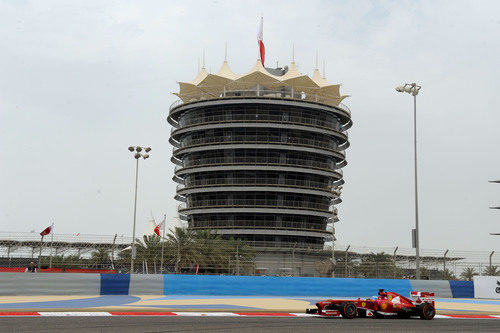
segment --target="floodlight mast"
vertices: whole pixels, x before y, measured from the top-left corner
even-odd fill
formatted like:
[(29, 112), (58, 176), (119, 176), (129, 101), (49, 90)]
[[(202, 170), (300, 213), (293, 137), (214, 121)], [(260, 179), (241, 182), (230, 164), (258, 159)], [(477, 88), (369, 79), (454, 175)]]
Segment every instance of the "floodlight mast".
[(139, 159), (142, 157), (145, 161), (145, 159), (149, 158), (149, 154), (143, 154), (139, 153), (144, 149), (144, 151), (148, 152), (152, 151), (150, 147), (131, 146), (132, 147), (128, 147), (128, 150), (133, 153), (136, 160), (135, 186), (134, 208), (133, 229), (133, 235), (131, 251), (131, 255), (130, 274), (134, 273), (134, 262), (136, 254), (135, 242), (136, 224), (136, 217), (137, 199), (138, 177), (138, 173)]
[(414, 101), (414, 182), (415, 190), (414, 188), (415, 196), (415, 233), (414, 244), (416, 251), (416, 273), (415, 275), (416, 279), (420, 279), (420, 255), (419, 232), (418, 205), (418, 188), (417, 165), (417, 142), (416, 109), (416, 98), (421, 88), (421, 86), (414, 83), (405, 83), (404, 85), (396, 87), (397, 92), (412, 94)]

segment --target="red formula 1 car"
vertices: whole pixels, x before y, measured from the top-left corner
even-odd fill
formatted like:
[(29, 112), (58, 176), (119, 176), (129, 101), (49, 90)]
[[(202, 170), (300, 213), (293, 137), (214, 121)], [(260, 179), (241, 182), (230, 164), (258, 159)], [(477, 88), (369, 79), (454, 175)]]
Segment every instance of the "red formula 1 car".
[(386, 292), (381, 288), (378, 293), (378, 297), (363, 299), (360, 298), (351, 300), (330, 299), (316, 303), (317, 309), (307, 309), (305, 313), (336, 317), (340, 316), (350, 319), (357, 317), (373, 317), (377, 318), (395, 316), (402, 318), (418, 317), (428, 320), (433, 319), (436, 313), (434, 298), (434, 293), (422, 292), (411, 292), (411, 299), (405, 297), (395, 292)]

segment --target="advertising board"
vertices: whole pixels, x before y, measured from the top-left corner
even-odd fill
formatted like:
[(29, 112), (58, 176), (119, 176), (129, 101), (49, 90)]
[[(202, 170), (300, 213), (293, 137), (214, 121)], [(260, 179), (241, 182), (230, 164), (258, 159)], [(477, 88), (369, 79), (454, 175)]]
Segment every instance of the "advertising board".
[(500, 276), (474, 276), (474, 293), (476, 298), (495, 298), (500, 299)]

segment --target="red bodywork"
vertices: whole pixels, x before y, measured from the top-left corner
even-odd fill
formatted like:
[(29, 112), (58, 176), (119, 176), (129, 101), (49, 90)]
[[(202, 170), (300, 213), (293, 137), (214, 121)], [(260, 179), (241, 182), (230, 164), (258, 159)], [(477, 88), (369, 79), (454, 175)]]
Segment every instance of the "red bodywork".
[[(411, 297), (415, 299), (413, 300), (394, 292), (386, 292), (380, 290), (377, 298), (360, 299), (362, 298), (348, 300), (344, 299), (333, 299), (322, 301), (316, 303), (317, 309), (313, 309), (306, 311), (309, 313), (316, 313), (325, 316), (342, 316), (346, 317), (343, 312), (345, 304), (352, 303), (356, 306), (356, 316), (363, 317), (371, 317), (398, 316), (406, 318), (414, 316), (419, 316), (424, 319), (433, 319), (435, 311), (434, 293), (420, 292), (411, 292)], [(426, 303), (433, 307), (426, 306), (427, 314), (422, 314), (423, 308)]]

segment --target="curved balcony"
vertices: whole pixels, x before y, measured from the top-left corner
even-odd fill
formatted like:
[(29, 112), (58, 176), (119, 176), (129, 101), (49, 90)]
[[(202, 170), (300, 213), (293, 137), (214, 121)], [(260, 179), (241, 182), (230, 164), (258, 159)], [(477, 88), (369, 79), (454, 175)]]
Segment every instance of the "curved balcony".
[(284, 222), (247, 220), (227, 220), (223, 221), (197, 221), (190, 229), (250, 229), (282, 229), (293, 230), (316, 231), (321, 231), (325, 232), (326, 222), (325, 224), (301, 222), (294, 222), (288, 221)]
[(215, 144), (227, 144), (250, 143), (274, 144), (299, 145), (314, 148), (329, 150), (336, 152), (338, 152), (338, 143), (334, 140), (311, 139), (298, 137), (287, 137), (284, 139), (280, 136), (252, 135), (229, 135), (227, 136), (218, 136), (198, 138), (198, 139), (185, 138), (180, 142), (181, 148), (186, 148), (195, 146)]
[[(174, 131), (168, 141), (174, 146), (179, 148), (182, 147), (182, 142), (186, 142), (186, 140), (191, 140), (190, 137), (193, 133), (202, 132), (209, 130), (214, 130), (225, 129), (229, 130), (240, 129), (249, 129), (247, 128), (262, 130), (262, 129), (275, 131), (284, 130), (294, 134), (294, 138), (300, 133), (307, 133), (310, 135), (314, 135), (320, 138), (327, 138), (319, 141), (325, 142), (325, 146), (330, 144), (327, 142), (335, 142), (334, 150), (344, 150), (349, 147), (348, 134), (343, 132), (335, 130), (316, 127), (285, 123), (253, 122), (240, 123), (228, 122), (223, 123), (218, 123), (195, 125), (178, 129)], [(251, 139), (256, 135), (250, 134), (241, 136)], [(223, 137), (238, 137), (235, 135), (226, 135)], [(286, 142), (280, 137), (277, 142)], [(271, 141), (276, 141), (276, 138)]]
[[(201, 187), (193, 187), (180, 190), (176, 195), (180, 201), (186, 201), (186, 198), (191, 195), (212, 193), (243, 192), (260, 192), (290, 194), (312, 195), (325, 197), (333, 200), (336, 196), (333, 192), (326, 190), (305, 188), (301, 187), (281, 185), (264, 184), (258, 185), (225, 185)], [(335, 200), (335, 203), (339, 203), (341, 200)]]
[[(210, 124), (215, 123), (219, 124), (229, 122), (229, 123), (250, 122), (278, 123), (283, 124), (285, 123), (312, 126), (331, 130), (342, 131), (342, 126), (339, 122), (320, 119), (317, 119), (313, 117), (291, 116), (275, 115), (271, 114), (243, 113), (232, 113), (228, 112), (228, 113), (216, 115), (204, 115), (189, 117), (184, 117), (179, 122), (180, 129), (183, 128), (195, 125), (204, 124)], [(172, 128), (171, 134), (174, 134), (179, 128)]]
[(299, 130), (314, 133), (333, 136), (342, 142), (341, 145), (345, 145), (348, 141), (348, 135), (339, 122), (333, 120), (317, 119), (313, 116), (308, 117), (296, 116), (289, 116), (270, 114), (229, 114), (225, 115), (201, 115), (189, 118), (183, 117), (177, 128), (171, 127), (171, 144), (177, 144), (182, 134), (188, 133), (193, 131), (217, 128), (232, 128), (245, 127), (268, 128), (285, 128), (295, 131)]
[(277, 185), (279, 186), (294, 187), (312, 189), (319, 189), (327, 191), (330, 191), (330, 187), (326, 183), (306, 180), (287, 179), (271, 178), (212, 178), (208, 177), (201, 180), (191, 181), (182, 187), (177, 186), (177, 190), (181, 190), (193, 188), (217, 186), (225, 185), (230, 186), (242, 186), (255, 185), (272, 186)]
[[(244, 154), (248, 152), (256, 151), (264, 153), (270, 151), (292, 153), (299, 156), (307, 156), (311, 154), (317, 155), (319, 160), (322, 161), (326, 158), (332, 158), (332, 164), (330, 169), (340, 169), (346, 165), (345, 155), (343, 152), (297, 145), (288, 144), (260, 143), (251, 142), (247, 143), (224, 143), (208, 145), (201, 145), (184, 148), (181, 148), (174, 150), (174, 157), (184, 160), (190, 156), (202, 155), (215, 156), (220, 156), (225, 151), (233, 151)], [(255, 154), (259, 156), (266, 156), (262, 154)]]
[(174, 171), (177, 173), (184, 169), (196, 167), (201, 167), (229, 165), (258, 165), (281, 166), (286, 166), (304, 168), (311, 168), (328, 171), (333, 171), (342, 177), (342, 170), (337, 168), (333, 163), (328, 163), (316, 161), (312, 159), (290, 159), (290, 158), (281, 160), (277, 157), (252, 157), (248, 156), (244, 157), (238, 157), (230, 157), (218, 158), (220, 157), (198, 159), (185, 162), (185, 166), (176, 165)]
[[(251, 207), (255, 208), (262, 207), (276, 208), (276, 207), (288, 209), (302, 209), (319, 211), (332, 213), (334, 212), (330, 210), (331, 204), (317, 203), (304, 200), (302, 201), (296, 201), (284, 200), (278, 204), (278, 200), (257, 199), (217, 199), (213, 200), (193, 200), (187, 204), (187, 209), (200, 208), (213, 208), (236, 207)], [(182, 210), (185, 209), (178, 207)]]
[(175, 127), (179, 127), (179, 117), (187, 111), (195, 109), (212, 107), (217, 106), (221, 106), (251, 104), (267, 105), (293, 107), (302, 108), (330, 113), (341, 119), (342, 132), (348, 129), (352, 126), (352, 122), (349, 108), (341, 103), (337, 106), (323, 104), (308, 100), (298, 99), (284, 99), (269, 97), (245, 96), (235, 96), (217, 97), (211, 96), (203, 100), (196, 101), (185, 103), (179, 100), (173, 103), (170, 109), (169, 115), (167, 119), (170, 124)]

